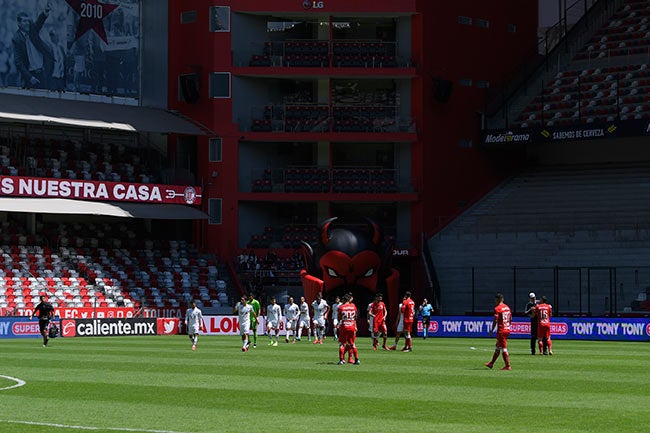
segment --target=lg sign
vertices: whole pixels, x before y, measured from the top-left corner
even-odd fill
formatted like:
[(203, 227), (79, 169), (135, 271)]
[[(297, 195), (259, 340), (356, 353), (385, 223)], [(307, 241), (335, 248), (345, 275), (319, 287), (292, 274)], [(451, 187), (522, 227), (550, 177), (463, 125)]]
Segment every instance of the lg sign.
[(308, 0), (304, 0), (302, 3), (304, 9), (323, 9), (324, 7), (324, 1)]

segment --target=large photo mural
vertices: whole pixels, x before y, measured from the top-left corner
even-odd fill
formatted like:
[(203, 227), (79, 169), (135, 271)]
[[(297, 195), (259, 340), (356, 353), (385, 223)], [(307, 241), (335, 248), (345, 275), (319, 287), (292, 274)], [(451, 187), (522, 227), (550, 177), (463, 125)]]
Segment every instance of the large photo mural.
[(139, 65), (140, 57), (139, 34), (140, 9), (139, 0), (0, 0), (0, 92), (7, 89), (40, 89), (58, 92), (69, 92), (139, 98)]

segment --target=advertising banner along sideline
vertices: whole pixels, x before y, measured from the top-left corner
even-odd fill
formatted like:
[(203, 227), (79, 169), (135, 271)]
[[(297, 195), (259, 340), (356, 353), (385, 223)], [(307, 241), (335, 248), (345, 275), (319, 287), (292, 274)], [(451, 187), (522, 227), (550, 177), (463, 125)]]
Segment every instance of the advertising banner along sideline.
[[(553, 339), (582, 340), (642, 341), (650, 341), (650, 318), (578, 318), (558, 317), (551, 320), (551, 335)], [(432, 316), (429, 323), (428, 335), (432, 337), (489, 337), (492, 323), (492, 316), (484, 317), (456, 316)], [(515, 317), (512, 322), (510, 338), (530, 338), (530, 319), (526, 317)], [(417, 325), (417, 335), (422, 336), (424, 330), (420, 320)]]

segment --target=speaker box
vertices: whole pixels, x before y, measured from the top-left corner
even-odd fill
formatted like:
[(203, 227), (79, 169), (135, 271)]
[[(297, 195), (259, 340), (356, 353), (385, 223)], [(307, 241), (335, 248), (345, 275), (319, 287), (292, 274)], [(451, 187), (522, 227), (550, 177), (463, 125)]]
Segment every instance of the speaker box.
[(194, 103), (198, 101), (199, 97), (199, 78), (197, 74), (187, 74), (179, 76), (180, 84), (180, 88), (183, 100), (188, 103)]
[(435, 81), (435, 85), (434, 96), (436, 101), (444, 103), (448, 102), (450, 98), (452, 89), (452, 81), (439, 79)]

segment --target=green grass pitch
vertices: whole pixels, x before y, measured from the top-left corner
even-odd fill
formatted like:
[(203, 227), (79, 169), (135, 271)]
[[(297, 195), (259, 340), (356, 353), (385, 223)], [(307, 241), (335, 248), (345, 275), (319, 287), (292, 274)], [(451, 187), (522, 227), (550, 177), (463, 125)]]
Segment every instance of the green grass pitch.
[(509, 341), (513, 371), (499, 371), (501, 357), (492, 371), (483, 366), (491, 357), (494, 341), (486, 339), (415, 339), (413, 353), (371, 351), (369, 338), (359, 338), (361, 365), (336, 365), (338, 344), (330, 337), (319, 347), (304, 341), (270, 348), (266, 337), (259, 337), (257, 348), (243, 354), (238, 337), (202, 336), (194, 353), (187, 336), (56, 339), (45, 349), (38, 339), (0, 340), (0, 432), (23, 433), (80, 432), (177, 432), (182, 433), (251, 432), (269, 433), (356, 432), (647, 432), (650, 428), (650, 343), (555, 341), (554, 356), (530, 356), (527, 339)]

